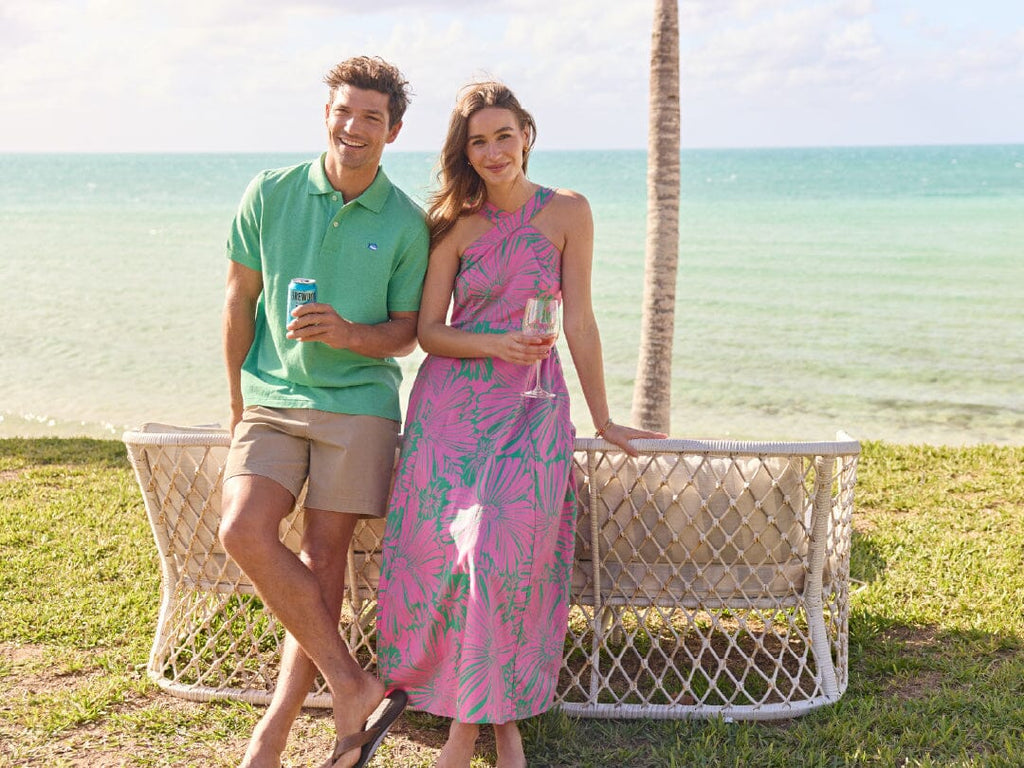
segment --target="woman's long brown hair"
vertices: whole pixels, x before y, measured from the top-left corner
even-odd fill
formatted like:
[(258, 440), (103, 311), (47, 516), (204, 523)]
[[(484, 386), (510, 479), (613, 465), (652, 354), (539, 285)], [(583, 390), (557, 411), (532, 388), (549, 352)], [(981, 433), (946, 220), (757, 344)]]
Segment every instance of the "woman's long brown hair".
[(442, 148), (437, 175), (439, 190), (429, 197), (427, 218), (432, 246), (439, 242), (461, 216), (478, 212), (484, 206), (486, 191), (483, 182), (474, 169), (469, 165), (466, 150), (468, 139), (468, 123), (471, 116), (482, 109), (492, 107), (510, 110), (516, 118), (521, 129), (527, 132), (527, 141), (523, 155), (523, 171), (527, 169), (528, 156), (536, 138), (536, 126), (533, 118), (520, 104), (510, 89), (500, 82), (489, 81), (468, 84), (462, 88), (451, 116), (447, 135)]

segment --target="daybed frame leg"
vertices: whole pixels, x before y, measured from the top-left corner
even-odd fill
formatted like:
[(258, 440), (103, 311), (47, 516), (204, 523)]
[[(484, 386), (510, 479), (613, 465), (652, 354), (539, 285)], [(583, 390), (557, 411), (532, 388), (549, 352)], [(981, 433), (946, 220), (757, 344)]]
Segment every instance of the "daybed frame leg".
[(824, 620), (822, 586), (829, 517), (831, 513), (832, 485), (834, 457), (815, 457), (815, 475), (809, 571), (806, 580), (804, 602), (807, 615), (809, 632), (818, 680), (827, 701), (837, 701), (840, 695), (827, 628)]

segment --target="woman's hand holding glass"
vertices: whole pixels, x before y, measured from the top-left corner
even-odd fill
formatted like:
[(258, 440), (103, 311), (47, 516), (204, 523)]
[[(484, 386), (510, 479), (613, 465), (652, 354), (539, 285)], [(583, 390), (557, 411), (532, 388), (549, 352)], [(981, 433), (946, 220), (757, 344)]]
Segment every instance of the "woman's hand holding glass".
[[(559, 332), (560, 324), (559, 320), (560, 300), (556, 298), (544, 297), (536, 297), (528, 300), (525, 309), (522, 327), (523, 335), (532, 341), (536, 340), (549, 350), (554, 344)], [(535, 362), (535, 384), (533, 388), (522, 393), (523, 397), (546, 399), (555, 398), (554, 394), (544, 389), (541, 385), (541, 359)]]

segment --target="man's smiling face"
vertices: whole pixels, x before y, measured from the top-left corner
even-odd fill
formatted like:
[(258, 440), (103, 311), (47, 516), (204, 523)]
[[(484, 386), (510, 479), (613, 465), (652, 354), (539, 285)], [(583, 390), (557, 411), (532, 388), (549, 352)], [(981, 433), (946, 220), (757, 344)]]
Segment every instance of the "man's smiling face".
[(386, 94), (344, 84), (335, 89), (332, 100), (325, 107), (325, 119), (328, 135), (328, 165), (352, 170), (378, 167), (385, 146), (397, 137), (401, 124), (389, 125), (389, 100)]

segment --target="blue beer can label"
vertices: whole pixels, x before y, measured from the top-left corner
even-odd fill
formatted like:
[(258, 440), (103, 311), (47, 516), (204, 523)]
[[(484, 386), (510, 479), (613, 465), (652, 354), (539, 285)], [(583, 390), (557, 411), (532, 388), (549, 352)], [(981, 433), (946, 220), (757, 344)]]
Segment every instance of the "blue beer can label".
[(290, 281), (288, 288), (288, 298), (287, 313), (285, 323), (286, 327), (293, 320), (292, 311), (297, 307), (304, 304), (317, 302), (317, 285), (315, 279), (303, 278), (295, 278)]

